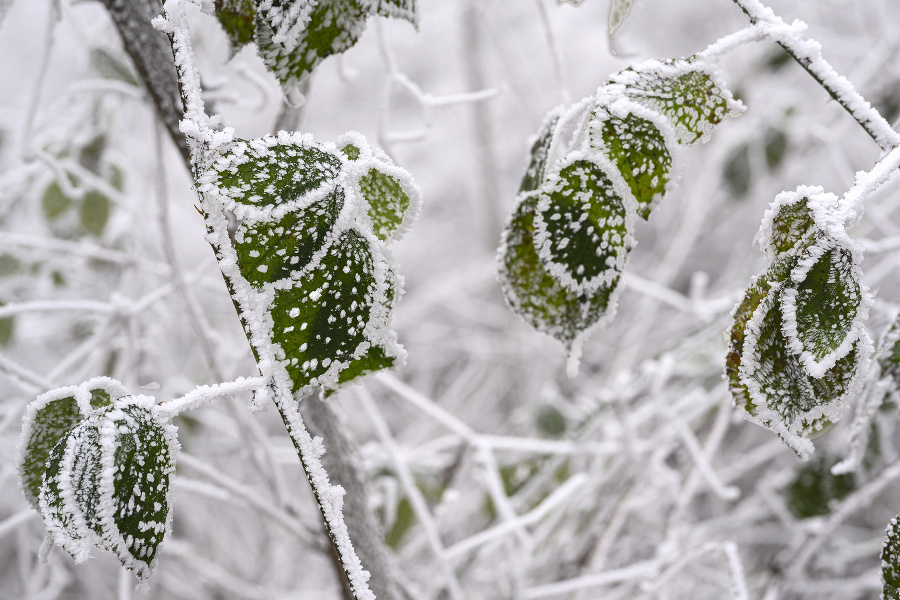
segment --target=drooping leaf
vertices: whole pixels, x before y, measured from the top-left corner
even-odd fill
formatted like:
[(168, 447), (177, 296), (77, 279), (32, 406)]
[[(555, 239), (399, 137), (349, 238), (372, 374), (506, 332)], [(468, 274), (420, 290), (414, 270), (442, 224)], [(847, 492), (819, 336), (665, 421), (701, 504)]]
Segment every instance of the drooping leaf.
[(575, 293), (589, 293), (615, 280), (622, 269), (631, 246), (626, 202), (611, 180), (599, 165), (588, 160), (575, 158), (567, 164), (542, 187), (535, 213), (535, 246), (546, 269), (561, 286)]
[(632, 0), (612, 0), (610, 7), (609, 22), (609, 33), (613, 34), (627, 16), (632, 6)]
[(881, 561), (883, 589), (882, 599), (887, 600), (900, 600), (900, 514), (896, 517), (892, 518), (886, 529), (884, 542), (881, 553)]
[[(76, 388), (64, 388), (60, 393), (44, 394), (29, 406), (25, 416), (21, 441), (18, 454), (19, 458), (19, 478), (24, 496), (33, 507), (38, 508), (38, 498), (47, 460), (57, 443), (84, 418), (75, 398)], [(67, 391), (72, 395), (65, 395)]]
[(359, 180), (361, 193), (369, 205), (368, 213), (371, 218), (375, 235), (384, 240), (390, 239), (403, 225), (405, 215), (410, 206), (410, 197), (404, 190), (400, 180), (395, 177), (376, 168), (372, 168)]
[(611, 316), (615, 309), (614, 295), (619, 279), (602, 286), (592, 294), (577, 294), (562, 287), (545, 269), (536, 252), (534, 242), (534, 216), (537, 203), (537, 192), (523, 196), (504, 232), (504, 239), (499, 252), (501, 289), (510, 308), (534, 328), (553, 337), (563, 343), (569, 351), (576, 340), (603, 319)]
[(528, 192), (539, 189), (546, 175), (547, 165), (550, 150), (553, 140), (553, 135), (561, 114), (561, 106), (548, 114), (541, 127), (531, 148), (531, 160), (520, 185), (519, 193)]
[(171, 516), (169, 477), (174, 470), (174, 451), (177, 447), (173, 428), (154, 414), (154, 399), (140, 396), (125, 398), (103, 408), (73, 428), (56, 445), (48, 462), (40, 490), (40, 505), (43, 519), (53, 540), (80, 562), (88, 557), (91, 547), (97, 547), (111, 552), (140, 579), (146, 578), (157, 562), (157, 549), (169, 527)]
[(626, 96), (633, 101), (659, 112), (669, 118), (675, 130), (678, 141), (685, 145), (707, 140), (712, 130), (728, 116), (737, 116), (743, 109), (708, 66), (696, 60), (675, 59), (664, 61), (647, 61), (621, 72), (612, 78), (613, 83), (624, 84)]
[[(104, 438), (104, 453), (108, 453), (110, 437), (115, 447), (111, 462), (115, 467), (114, 475), (104, 472), (101, 492), (104, 496), (111, 492), (111, 502), (110, 512), (104, 514), (103, 535), (104, 547), (118, 556), (123, 565), (133, 571), (138, 578), (146, 578), (158, 562), (157, 551), (169, 527), (171, 516), (170, 476), (174, 471), (174, 435), (155, 415), (144, 398), (117, 404), (105, 414), (101, 424), (101, 433)], [(115, 524), (115, 533), (109, 530), (108, 520), (111, 516)]]
[[(792, 274), (795, 285), (785, 291), (785, 305), (788, 317), (785, 323), (788, 339), (794, 352), (801, 355), (808, 371), (818, 377), (818, 372), (814, 367), (826, 365), (849, 352), (852, 344), (859, 330), (858, 315), (861, 309), (862, 293), (856, 274), (853, 257), (849, 250), (837, 246), (824, 251), (806, 271), (798, 276), (799, 265)], [(796, 282), (797, 277), (803, 277), (802, 281)], [(819, 248), (815, 246), (806, 252)]]
[(229, 38), (233, 55), (244, 45), (254, 41), (255, 36), (255, 18), (256, 10), (253, 0), (215, 0), (215, 12), (216, 16)]
[(638, 204), (638, 214), (646, 220), (655, 204), (665, 193), (667, 184), (672, 180), (673, 156), (667, 147), (666, 138), (657, 125), (649, 120), (630, 113), (622, 117), (612, 115), (602, 109), (594, 112), (591, 121), (591, 144), (596, 148), (605, 151), (627, 183)]
[(782, 306), (779, 300), (780, 288), (773, 286), (751, 317), (744, 334), (744, 346), (741, 354), (740, 380), (749, 392), (748, 414), (752, 420), (774, 431), (799, 454), (804, 455), (812, 452), (812, 445), (804, 438), (817, 437), (838, 420), (846, 406), (846, 401), (861, 366), (859, 343), (820, 378), (811, 378), (798, 357), (789, 350), (784, 331)]
[(286, 89), (290, 88), (303, 81), (321, 61), (331, 55), (344, 52), (356, 43), (366, 26), (367, 13), (364, 3), (357, 0), (320, 0), (311, 10), (306, 28), (298, 34), (293, 46), (286, 46), (276, 39), (276, 34), (265, 21), (257, 18), (256, 38), (260, 54), (264, 62)]
[(308, 264), (315, 253), (324, 246), (344, 205), (344, 190), (337, 186), (323, 198), (302, 209), (288, 213), (274, 223), (267, 220), (257, 222), (246, 220), (240, 227), (235, 237), (235, 247), (242, 276), (255, 286), (291, 277), (292, 273), (298, 272)]
[(283, 361), (293, 383), (293, 390), (305, 393), (318, 385), (328, 385), (336, 382), (340, 373), (354, 358), (358, 358), (370, 346), (364, 331), (371, 321), (378, 294), (374, 259), (370, 245), (360, 234), (350, 229), (333, 243), (322, 260), (290, 288), (277, 291), (270, 310), (274, 324), (272, 341), (279, 345), (282, 355), (276, 357)]

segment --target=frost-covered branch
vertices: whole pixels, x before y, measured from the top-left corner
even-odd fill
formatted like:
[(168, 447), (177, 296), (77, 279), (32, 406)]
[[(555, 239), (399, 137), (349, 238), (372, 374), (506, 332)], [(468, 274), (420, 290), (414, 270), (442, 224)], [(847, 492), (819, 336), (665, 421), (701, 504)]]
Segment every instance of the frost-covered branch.
[(889, 122), (858, 93), (850, 81), (837, 73), (834, 69), (822, 56), (820, 44), (815, 40), (803, 38), (800, 33), (805, 26), (799, 24), (789, 27), (770, 9), (757, 0), (732, 0), (746, 14), (754, 25), (762, 25), (768, 29), (767, 35), (779, 43), (828, 93), (837, 102), (858, 122), (883, 150), (888, 150), (892, 147), (900, 144), (900, 134), (893, 130)]

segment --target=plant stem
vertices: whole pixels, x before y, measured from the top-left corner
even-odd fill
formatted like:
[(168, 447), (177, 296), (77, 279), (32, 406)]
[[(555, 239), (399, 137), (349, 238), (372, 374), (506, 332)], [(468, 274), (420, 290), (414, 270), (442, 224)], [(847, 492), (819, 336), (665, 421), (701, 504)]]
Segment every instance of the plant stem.
[(900, 136), (872, 105), (864, 99), (847, 79), (839, 75), (821, 55), (821, 46), (815, 40), (805, 39), (797, 33), (798, 26), (790, 27), (769, 8), (765, 6), (758, 0), (733, 0), (754, 25), (763, 25), (769, 27), (769, 35), (817, 81), (835, 101), (839, 103), (863, 128), (885, 152), (900, 143)]

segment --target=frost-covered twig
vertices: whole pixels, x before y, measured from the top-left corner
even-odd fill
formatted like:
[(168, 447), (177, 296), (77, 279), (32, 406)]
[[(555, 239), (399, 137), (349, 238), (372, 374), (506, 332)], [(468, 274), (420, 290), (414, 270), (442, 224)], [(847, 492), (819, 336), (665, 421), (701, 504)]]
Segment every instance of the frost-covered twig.
[(157, 411), (170, 418), (187, 410), (195, 409), (215, 399), (247, 391), (255, 391), (266, 384), (267, 380), (262, 377), (251, 377), (249, 378), (239, 378), (232, 382), (210, 385), (203, 385), (183, 396), (161, 404)]
[(764, 25), (770, 28), (769, 33), (770, 37), (778, 42), (828, 93), (837, 102), (858, 122), (884, 151), (900, 143), (900, 136), (876, 109), (858, 93), (849, 80), (838, 74), (828, 62), (822, 57), (820, 44), (815, 40), (803, 38), (799, 33), (801, 25), (796, 23), (794, 28), (787, 27), (783, 20), (758, 0), (732, 0), (746, 14), (754, 25)]

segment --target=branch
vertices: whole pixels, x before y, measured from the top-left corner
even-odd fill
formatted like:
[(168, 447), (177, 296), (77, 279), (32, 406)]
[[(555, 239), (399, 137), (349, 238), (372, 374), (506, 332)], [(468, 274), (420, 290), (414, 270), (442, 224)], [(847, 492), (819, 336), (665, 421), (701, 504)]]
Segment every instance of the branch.
[(885, 152), (900, 143), (900, 136), (872, 105), (862, 97), (845, 77), (839, 75), (829, 63), (822, 57), (820, 44), (813, 39), (804, 39), (797, 30), (803, 25), (797, 23), (792, 27), (787, 26), (782, 19), (758, 0), (733, 0), (736, 5), (747, 15), (753, 25), (761, 25), (769, 28), (769, 35), (809, 73), (828, 93), (837, 102), (856, 120)]
[(191, 163), (187, 143), (179, 128), (181, 109), (177, 76), (172, 60), (172, 54), (167, 38), (149, 23), (162, 10), (158, 0), (101, 0), (109, 13), (121, 37), (126, 51), (129, 55), (152, 101), (159, 119), (164, 125), (187, 165)]

